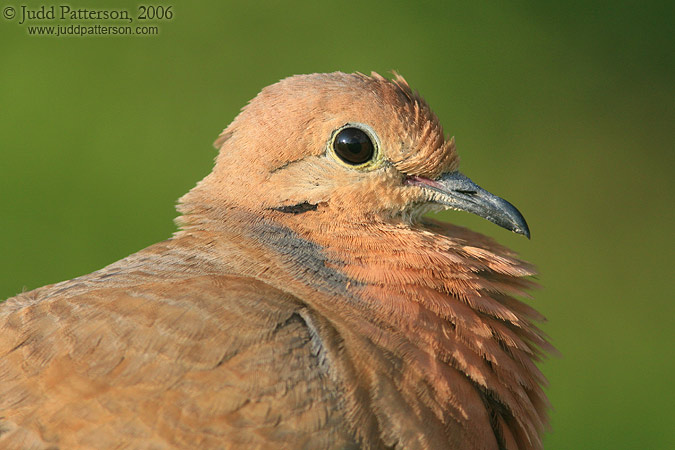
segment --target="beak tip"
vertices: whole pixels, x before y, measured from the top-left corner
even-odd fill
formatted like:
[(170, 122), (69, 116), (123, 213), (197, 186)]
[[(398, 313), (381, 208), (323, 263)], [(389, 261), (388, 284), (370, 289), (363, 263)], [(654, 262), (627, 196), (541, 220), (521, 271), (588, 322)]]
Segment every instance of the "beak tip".
[(504, 223), (498, 224), (505, 228), (510, 228), (514, 233), (521, 234), (530, 240), (531, 237), (530, 232), (530, 228), (524, 218), (522, 214), (512, 205), (505, 200), (504, 199), (504, 203), (509, 206), (504, 209), (510, 212), (508, 220)]
[(526, 226), (524, 230), (519, 230), (520, 234), (524, 235), (528, 240), (531, 240), (531, 235), (529, 230)]
[(529, 227), (524, 217), (517, 208), (505, 200), (497, 197), (495, 199), (496, 209), (492, 212), (493, 222), (502, 227), (524, 236), (528, 239), (531, 239), (531, 235)]

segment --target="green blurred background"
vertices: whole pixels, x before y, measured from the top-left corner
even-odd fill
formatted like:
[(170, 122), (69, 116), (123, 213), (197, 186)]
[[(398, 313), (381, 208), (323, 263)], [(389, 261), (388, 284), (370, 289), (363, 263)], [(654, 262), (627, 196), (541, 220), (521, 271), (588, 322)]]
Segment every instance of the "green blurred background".
[[(0, 298), (90, 272), (172, 234), (175, 200), (210, 171), (215, 152), (210, 143), (259, 89), (291, 74), (332, 71), (400, 71), (438, 113), (447, 133), (455, 134), (464, 172), (484, 187), (516, 204), (531, 224), (531, 242), (465, 213), (444, 213), (445, 218), (493, 236), (539, 266), (541, 288), (533, 304), (550, 319), (544, 328), (562, 354), (542, 365), (550, 381), (553, 430), (545, 439), (547, 449), (675, 449), (673, 337), (673, 182), (675, 127), (674, 3), (599, 1), (493, 3), (485, 2), (242, 2), (212, 2), (174, 4), (172, 21), (153, 21), (161, 28), (159, 36), (53, 38), (28, 36), (26, 26), (0, 18)], [(104, 0), (97, 7), (126, 8), (135, 16), (138, 2)], [(47, 2), (6, 3), (15, 6), (52, 4)]]

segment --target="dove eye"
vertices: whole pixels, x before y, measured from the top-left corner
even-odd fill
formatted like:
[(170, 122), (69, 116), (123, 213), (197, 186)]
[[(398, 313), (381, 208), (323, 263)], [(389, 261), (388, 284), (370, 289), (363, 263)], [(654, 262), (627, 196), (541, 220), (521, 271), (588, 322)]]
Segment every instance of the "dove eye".
[(333, 152), (341, 161), (351, 166), (359, 166), (367, 163), (374, 159), (377, 149), (377, 143), (371, 131), (353, 124), (347, 124), (335, 133), (331, 144)]
[(374, 146), (369, 136), (363, 131), (357, 128), (345, 128), (337, 134), (333, 143), (333, 147), (336, 155), (346, 163), (356, 165), (365, 163), (373, 157), (374, 153)]

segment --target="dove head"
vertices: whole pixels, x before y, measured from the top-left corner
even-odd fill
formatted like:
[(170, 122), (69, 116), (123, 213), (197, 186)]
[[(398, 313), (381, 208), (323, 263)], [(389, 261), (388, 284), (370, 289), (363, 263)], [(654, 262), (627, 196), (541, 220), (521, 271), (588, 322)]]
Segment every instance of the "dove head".
[(453, 139), (447, 139), (437, 118), (423, 99), (397, 74), (392, 82), (378, 75), (337, 73), (293, 76), (266, 88), (246, 106), (235, 120), (222, 133), (214, 145), (220, 150), (214, 171), (181, 201), (188, 204), (198, 196), (202, 202), (207, 194), (212, 205), (241, 208), (260, 214), (296, 214), (328, 211), (332, 220), (414, 220), (429, 209), (454, 209), (472, 212), (515, 232), (529, 235), (526, 223), (518, 211), (506, 201), (483, 190), (457, 171), (459, 161)]

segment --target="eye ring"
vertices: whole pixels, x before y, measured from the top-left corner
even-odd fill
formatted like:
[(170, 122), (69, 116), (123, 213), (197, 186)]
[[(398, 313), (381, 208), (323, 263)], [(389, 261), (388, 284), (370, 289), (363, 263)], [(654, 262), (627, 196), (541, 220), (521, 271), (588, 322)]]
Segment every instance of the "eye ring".
[(334, 131), (328, 145), (328, 151), (336, 160), (347, 167), (360, 169), (367, 168), (371, 168), (378, 165), (379, 157), (379, 140), (371, 127), (364, 124), (356, 123), (348, 123)]

